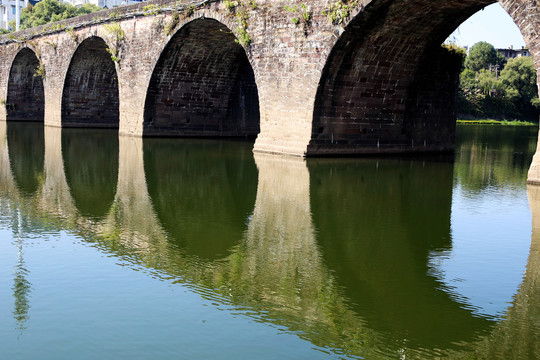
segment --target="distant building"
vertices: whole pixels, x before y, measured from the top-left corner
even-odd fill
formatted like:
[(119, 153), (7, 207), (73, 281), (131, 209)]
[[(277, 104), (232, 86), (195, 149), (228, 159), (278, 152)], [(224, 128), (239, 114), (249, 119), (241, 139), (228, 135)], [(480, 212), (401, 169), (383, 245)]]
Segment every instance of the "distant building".
[(514, 50), (512, 46), (510, 48), (506, 49), (497, 49), (498, 52), (504, 56), (506, 60), (507, 60), (518, 57), (529, 57), (531, 56), (529, 51), (527, 48), (523, 47), (520, 49), (515, 49)]
[(9, 22), (16, 19), (16, 10), (17, 2), (20, 10), (26, 7), (29, 3), (35, 5), (39, 0), (35, 1), (29, 0), (0, 0), (0, 28), (4, 29), (11, 30), (9, 26)]
[[(18, 1), (20, 10), (28, 6), (28, 4), (35, 5), (41, 0), (0, 0), (0, 29), (15, 30), (9, 27), (9, 21), (16, 21), (16, 5)], [(81, 6), (88, 3), (93, 4), (105, 9), (109, 9), (118, 6), (131, 4), (144, 1), (146, 0), (60, 0), (71, 4), (75, 6)]]

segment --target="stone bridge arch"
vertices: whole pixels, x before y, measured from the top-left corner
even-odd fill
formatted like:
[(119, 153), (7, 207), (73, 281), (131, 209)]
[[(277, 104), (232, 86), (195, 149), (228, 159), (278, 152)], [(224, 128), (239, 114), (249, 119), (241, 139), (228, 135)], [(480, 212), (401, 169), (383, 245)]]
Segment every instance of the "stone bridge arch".
[(244, 49), (227, 25), (215, 19), (203, 17), (187, 22), (172, 36), (163, 50), (153, 70), (145, 100), (143, 135), (192, 136), (232, 136), (255, 137), (259, 131), (259, 100), (254, 71)]
[[(6, 94), (11, 61), (22, 46), (35, 48), (36, 55), (45, 68), (45, 126), (117, 126), (121, 135), (157, 135), (257, 136), (253, 151), (302, 156), (386, 151), (390, 152), (448, 150), (452, 148), (453, 108), (447, 101), (453, 91), (451, 61), (438, 52), (445, 37), (470, 15), (494, 0), (433, 1), (407, 0), (379, 0), (337, 1), (351, 13), (339, 24), (332, 23), (329, 14), (334, 3), (307, 0), (290, 4), (292, 11), (279, 2), (242, 3), (234, 9), (225, 1), (212, 1), (191, 5), (165, 0), (153, 0), (149, 3), (131, 5), (18, 32), (9, 36), (0, 36), (0, 96)], [(184, 39), (183, 45), (202, 36), (190, 36), (207, 26), (225, 33), (219, 35), (239, 53), (245, 54), (242, 62), (251, 64), (253, 75), (251, 98), (257, 97), (260, 131), (228, 129), (218, 119), (228, 112), (243, 120), (242, 106), (220, 106), (210, 89), (198, 94), (184, 90), (179, 97), (168, 96), (165, 84), (167, 69), (167, 54), (174, 54), (179, 39)], [(75, 89), (77, 81), (85, 83), (82, 75), (76, 78), (73, 71), (78, 57), (96, 37), (101, 37), (100, 56), (108, 60), (110, 72), (114, 66), (118, 79), (119, 123), (112, 125), (103, 119), (89, 125), (89, 122), (110, 114), (97, 110), (92, 115), (84, 114), (84, 107), (96, 99), (89, 99)], [(519, 28), (533, 56), (536, 69), (540, 69), (538, 26), (540, 13), (534, 0), (499, 0)], [(232, 94), (241, 99), (241, 86), (232, 86), (218, 99), (228, 104)], [(540, 158), (532, 164), (530, 180), (540, 182)], [(203, 117), (209, 113), (214, 124), (195, 123), (193, 116)], [(7, 98), (0, 98), (0, 119), (5, 120)], [(235, 38), (242, 39), (245, 30), (251, 40), (241, 46), (232, 42)], [(120, 42), (109, 31), (112, 25), (124, 33)], [(301, 4), (306, 6), (310, 21), (303, 21)], [(157, 114), (166, 115), (163, 126), (156, 124)], [(114, 63), (105, 48), (118, 51)], [(82, 108), (62, 106), (73, 101)], [(210, 104), (216, 108), (215, 114), (204, 107)], [(191, 108), (173, 99), (188, 101)], [(210, 85), (209, 77), (200, 76)], [(183, 78), (184, 85), (193, 78)]]
[[(495, 2), (491, 0), (446, 1), (392, 0), (372, 0), (359, 7), (348, 22), (344, 23), (341, 34), (333, 45), (321, 75), (314, 106), (311, 138), (307, 151), (307, 155), (453, 150), (454, 144), (458, 76), (461, 65), (459, 55), (441, 49), (441, 44), (463, 21), (482, 8)], [(501, 1), (520, 29), (534, 57), (537, 46), (533, 40), (534, 30), (532, 19), (524, 15), (525, 2), (515, 1)]]
[(119, 128), (119, 87), (117, 71), (109, 49), (111, 48), (104, 39), (98, 36), (90, 36), (82, 41), (78, 46), (73, 55), (64, 81), (62, 96), (62, 127), (90, 127)]
[(16, 54), (11, 63), (7, 87), (6, 102), (6, 121), (44, 121), (44, 117), (45, 97), (44, 92), (43, 79), (39, 74), (39, 69), (42, 65), (37, 55), (35, 50), (28, 47), (22, 47)]

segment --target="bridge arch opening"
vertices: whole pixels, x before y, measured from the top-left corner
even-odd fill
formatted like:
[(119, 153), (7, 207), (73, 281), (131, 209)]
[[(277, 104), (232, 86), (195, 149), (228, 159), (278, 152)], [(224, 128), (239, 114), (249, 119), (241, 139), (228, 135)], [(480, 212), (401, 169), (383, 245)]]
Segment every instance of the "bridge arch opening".
[(18, 52), (14, 59), (10, 69), (7, 92), (6, 107), (7, 112), (6, 117), (6, 121), (35, 121), (44, 122), (44, 93), (43, 78), (37, 74), (37, 70), (40, 66), (40, 62), (34, 51), (29, 48), (25, 47)]
[(107, 51), (108, 47), (104, 40), (95, 36), (84, 40), (76, 50), (71, 61), (65, 80), (62, 98), (62, 127), (85, 127), (118, 128), (119, 124), (119, 84), (115, 64)]
[(143, 136), (154, 136), (243, 137), (254, 138), (259, 132), (259, 103), (257, 87), (253, 70), (243, 47), (235, 41), (235, 37), (225, 25), (213, 19), (197, 19), (186, 24), (174, 35), (162, 53), (156, 65), (151, 78), (147, 94), (144, 111), (144, 125)]
[(447, 37), (462, 23), (472, 15), (495, 1), (437, 1), (403, 0), (397, 1), (373, 0), (350, 21), (333, 48), (323, 70), (315, 100), (311, 139), (307, 154), (341, 154), (446, 151), (454, 148), (458, 78), (462, 60), (456, 54), (443, 50), (441, 46)]

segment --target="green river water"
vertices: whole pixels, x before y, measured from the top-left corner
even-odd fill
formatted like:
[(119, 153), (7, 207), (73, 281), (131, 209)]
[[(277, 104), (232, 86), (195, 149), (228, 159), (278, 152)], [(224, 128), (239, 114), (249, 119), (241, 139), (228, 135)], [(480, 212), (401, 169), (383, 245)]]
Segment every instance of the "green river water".
[(252, 142), (118, 137), (115, 131), (48, 128), (38, 124), (0, 123), (0, 359), (9, 359), (415, 359), (540, 359), (540, 190), (526, 185), (527, 171), (536, 147), (537, 127), (458, 126), (455, 155), (414, 158), (301, 159), (252, 153)]

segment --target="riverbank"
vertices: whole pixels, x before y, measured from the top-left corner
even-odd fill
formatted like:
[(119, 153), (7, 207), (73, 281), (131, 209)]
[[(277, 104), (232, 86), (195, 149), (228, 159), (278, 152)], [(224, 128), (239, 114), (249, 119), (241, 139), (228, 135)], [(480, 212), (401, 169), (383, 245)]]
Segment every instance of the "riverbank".
[(532, 122), (522, 121), (513, 121), (488, 119), (483, 119), (479, 120), (457, 120), (457, 124), (464, 125), (495, 125), (516, 126), (537, 126), (538, 124)]

